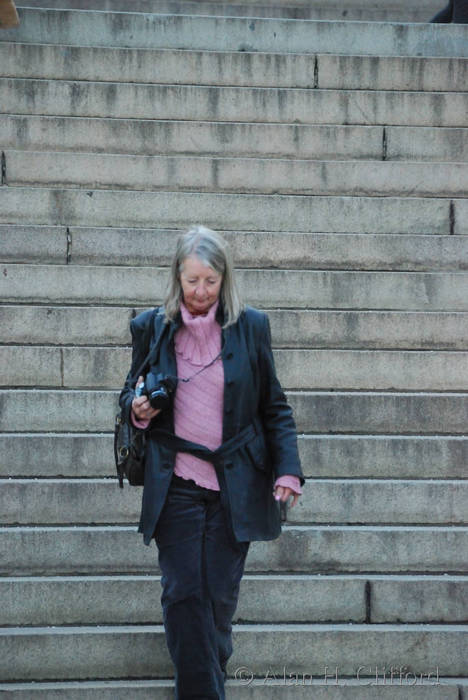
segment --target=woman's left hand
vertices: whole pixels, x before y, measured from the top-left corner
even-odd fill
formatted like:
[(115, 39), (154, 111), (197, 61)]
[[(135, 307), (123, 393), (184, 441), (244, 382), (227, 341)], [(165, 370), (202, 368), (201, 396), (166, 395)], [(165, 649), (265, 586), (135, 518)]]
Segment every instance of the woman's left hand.
[(289, 506), (294, 507), (298, 501), (299, 495), (289, 487), (281, 486), (277, 486), (274, 491), (275, 500), (279, 500), (283, 502), (287, 502), (291, 496), (293, 497), (291, 502)]

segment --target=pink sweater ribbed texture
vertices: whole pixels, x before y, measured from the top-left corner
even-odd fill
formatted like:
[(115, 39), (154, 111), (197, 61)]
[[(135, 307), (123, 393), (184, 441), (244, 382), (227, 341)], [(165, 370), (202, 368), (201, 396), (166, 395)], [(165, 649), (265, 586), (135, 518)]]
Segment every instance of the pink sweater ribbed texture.
[[(222, 442), (224, 387), (224, 372), (222, 359), (218, 358), (214, 363), (188, 382), (179, 381), (175, 395), (174, 406), (174, 427), (176, 435), (203, 445), (214, 451)], [(204, 316), (192, 316), (183, 303), (180, 304), (183, 323), (175, 335), (175, 347), (178, 378), (189, 378), (215, 358), (221, 350), (221, 328), (215, 318), (218, 305), (217, 301)], [(215, 470), (212, 464), (187, 453), (177, 453), (174, 471), (180, 477), (193, 480), (200, 486), (214, 490), (219, 490), (219, 485)], [(302, 493), (299, 478), (293, 475), (284, 475), (275, 480), (275, 486), (289, 487), (298, 494)], [(149, 421), (139, 421), (132, 410), (132, 422), (141, 429), (148, 427)]]
[[(218, 302), (216, 302), (205, 316), (192, 316), (182, 303), (181, 308), (183, 324), (175, 335), (175, 349), (179, 381), (175, 395), (174, 408), (174, 427), (176, 435), (203, 445), (214, 451), (222, 442), (224, 386), (224, 371), (221, 357), (195, 377), (192, 376), (203, 367), (207, 365), (221, 352), (221, 329), (215, 318)], [(219, 485), (215, 470), (212, 464), (189, 454), (179, 452), (176, 457), (174, 472), (180, 477), (193, 480), (199, 485), (208, 489), (219, 490)], [(189, 382), (183, 382), (179, 379), (193, 377)]]

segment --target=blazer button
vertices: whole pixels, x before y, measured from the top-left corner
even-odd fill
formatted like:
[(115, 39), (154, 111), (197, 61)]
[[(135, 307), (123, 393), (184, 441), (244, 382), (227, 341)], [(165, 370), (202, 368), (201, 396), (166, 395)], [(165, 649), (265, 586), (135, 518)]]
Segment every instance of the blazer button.
[(226, 407), (225, 409), (225, 413), (228, 414), (232, 413), (233, 410), (232, 407)]

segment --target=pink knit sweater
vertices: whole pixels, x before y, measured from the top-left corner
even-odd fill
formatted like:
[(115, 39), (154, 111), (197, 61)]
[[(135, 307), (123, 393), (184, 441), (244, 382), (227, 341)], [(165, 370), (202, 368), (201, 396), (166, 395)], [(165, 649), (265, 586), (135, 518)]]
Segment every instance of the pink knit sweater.
[[(214, 363), (188, 382), (179, 381), (175, 395), (174, 406), (174, 426), (176, 435), (203, 445), (214, 451), (222, 442), (224, 387), (224, 373), (222, 359), (218, 358)], [(181, 309), (183, 324), (177, 332), (175, 338), (175, 347), (177, 366), (177, 377), (188, 378), (207, 365), (218, 355), (221, 349), (221, 328), (215, 319), (218, 302), (216, 302), (205, 315), (192, 316), (182, 302)], [(213, 490), (219, 490), (219, 485), (215, 470), (212, 464), (187, 453), (177, 453), (174, 471), (176, 475), (185, 479), (191, 479), (201, 486)], [(274, 485), (289, 487), (298, 494), (302, 494), (299, 478), (293, 475), (286, 475), (278, 478)], [(139, 421), (132, 411), (132, 420), (137, 427), (145, 428), (150, 421)]]

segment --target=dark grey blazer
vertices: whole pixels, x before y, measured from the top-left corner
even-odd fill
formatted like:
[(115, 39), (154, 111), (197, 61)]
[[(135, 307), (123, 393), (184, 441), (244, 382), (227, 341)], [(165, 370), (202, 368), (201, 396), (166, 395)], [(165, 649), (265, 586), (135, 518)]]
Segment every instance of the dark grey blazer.
[[(271, 337), (268, 317), (265, 313), (247, 306), (235, 324), (222, 331), (222, 358), (224, 369), (224, 383), (223, 443), (230, 440), (248, 425), (253, 425), (255, 431), (248, 443), (228, 455), (217, 468), (224, 505), (229, 512), (233, 535), (237, 541), (267, 540), (276, 538), (280, 534), (281, 528), (278, 503), (274, 500), (272, 491), (274, 480), (279, 476), (290, 474), (298, 476), (304, 482), (298, 452), (295, 422), (276, 374), (271, 347)], [(150, 433), (153, 428), (174, 432), (173, 409), (166, 409), (151, 421), (147, 445), (144, 486), (139, 531), (143, 533), (145, 545), (150, 543), (165, 500), (174, 467), (175, 453)], [(132, 365), (120, 398), (120, 405), (129, 418), (134, 391), (129, 381), (145, 358), (148, 349), (141, 345), (151, 314), (149, 310), (138, 315), (130, 324), (133, 342)], [(173, 336), (182, 323), (180, 312), (175, 321), (165, 325), (152, 370), (176, 377), (177, 371)], [(224, 322), (224, 312), (220, 303), (217, 312), (217, 319), (221, 326)]]

